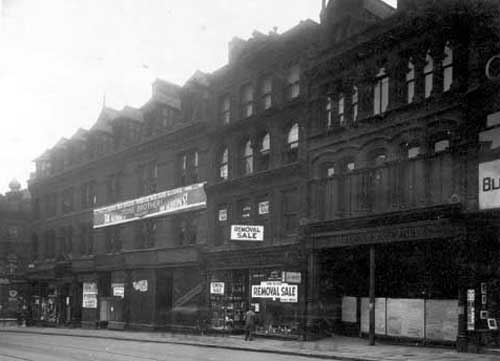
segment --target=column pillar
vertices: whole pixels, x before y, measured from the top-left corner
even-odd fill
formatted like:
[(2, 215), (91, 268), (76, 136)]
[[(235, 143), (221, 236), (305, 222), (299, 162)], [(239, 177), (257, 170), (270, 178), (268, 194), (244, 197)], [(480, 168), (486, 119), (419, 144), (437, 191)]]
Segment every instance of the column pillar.
[(370, 273), (369, 296), (369, 345), (375, 345), (375, 246), (371, 244), (370, 249)]

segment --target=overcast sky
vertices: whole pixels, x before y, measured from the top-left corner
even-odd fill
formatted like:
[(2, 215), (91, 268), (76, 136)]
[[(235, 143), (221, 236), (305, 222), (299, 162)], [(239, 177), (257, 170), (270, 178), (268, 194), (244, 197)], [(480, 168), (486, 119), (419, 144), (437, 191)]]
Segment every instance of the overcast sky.
[[(70, 137), (79, 127), (89, 128), (96, 120), (105, 98), (106, 105), (120, 109), (126, 104), (140, 108), (151, 96), (151, 83), (157, 77), (182, 85), (197, 69), (210, 72), (225, 64), (227, 59), (227, 43), (234, 35), (247, 39), (255, 29), (266, 33), (276, 26), (281, 33), (308, 17), (318, 22), (321, 0), (110, 0), (1, 0), (0, 32), (0, 194), (8, 190), (8, 183), (15, 176), (25, 188), (30, 172), (34, 170), (33, 159), (55, 144), (62, 137)], [(396, 0), (387, 0), (394, 7)]]

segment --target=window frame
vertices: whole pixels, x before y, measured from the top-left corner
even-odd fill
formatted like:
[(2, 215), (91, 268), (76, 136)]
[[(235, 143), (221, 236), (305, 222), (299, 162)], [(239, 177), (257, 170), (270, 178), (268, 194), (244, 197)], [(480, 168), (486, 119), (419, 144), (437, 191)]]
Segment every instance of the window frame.
[(376, 77), (376, 81), (374, 85), (373, 92), (373, 114), (376, 115), (384, 114), (387, 111), (389, 103), (389, 82), (390, 80), (385, 67), (381, 67)]
[(443, 81), (443, 92), (447, 92), (451, 89), (453, 82), (453, 73), (454, 57), (453, 50), (449, 41), (447, 41), (444, 50), (444, 56), (442, 61)]
[(411, 104), (414, 102), (415, 96), (415, 66), (411, 57), (408, 61), (407, 70), (407, 71), (405, 75), (406, 84), (407, 98), (407, 104)]
[(254, 105), (255, 95), (254, 88), (251, 83), (247, 83), (241, 87), (241, 114), (243, 119), (251, 118), (255, 113)]
[(434, 86), (434, 60), (431, 54), (430, 50), (428, 50), (426, 54), (425, 63), (423, 71), (424, 83), (424, 98), (428, 98), (432, 96), (432, 94)]
[(291, 100), (298, 98), (301, 94), (300, 83), (300, 64), (295, 64), (291, 66), (290, 66), (288, 70), (287, 79), (287, 97), (290, 101)]

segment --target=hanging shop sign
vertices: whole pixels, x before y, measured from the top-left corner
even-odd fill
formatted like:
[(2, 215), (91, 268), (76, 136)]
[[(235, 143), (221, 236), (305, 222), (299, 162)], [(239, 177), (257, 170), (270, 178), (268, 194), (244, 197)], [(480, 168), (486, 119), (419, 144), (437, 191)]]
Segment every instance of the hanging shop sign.
[(83, 285), (83, 298), (82, 307), (85, 308), (97, 308), (97, 297), (98, 291), (96, 282), (84, 282)]
[(133, 221), (140, 219), (154, 217), (168, 214), (172, 214), (206, 208), (206, 195), (204, 189), (204, 183), (200, 183), (167, 191), (166, 191), (100, 208), (94, 210), (93, 214), (94, 222), (94, 228), (98, 228), (120, 224)]
[(500, 159), (493, 161), (479, 164), (479, 209), (485, 209), (500, 208)]
[(279, 298), (282, 303), (298, 303), (298, 285), (292, 285), (278, 281), (264, 281), (259, 285), (252, 285), (252, 298), (267, 298), (275, 300)]
[(139, 280), (141, 281), (137, 281), (133, 282), (133, 287), (136, 291), (143, 292), (147, 292), (148, 290), (148, 281), (146, 280)]
[(224, 290), (225, 286), (224, 282), (211, 282), (210, 285), (210, 293), (216, 295), (224, 295)]
[(124, 291), (125, 287), (124, 283), (114, 283), (110, 286), (112, 287), (112, 292), (113, 296), (124, 298)]
[(264, 227), (255, 225), (231, 225), (231, 240), (246, 241), (264, 241)]

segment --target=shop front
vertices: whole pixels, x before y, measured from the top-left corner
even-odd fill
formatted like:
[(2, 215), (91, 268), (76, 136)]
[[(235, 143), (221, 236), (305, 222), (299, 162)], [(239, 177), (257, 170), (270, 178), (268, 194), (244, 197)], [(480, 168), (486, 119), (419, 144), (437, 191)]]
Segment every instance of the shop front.
[[(312, 286), (311, 298), (308, 304), (308, 326), (312, 333), (342, 334), (351, 336), (368, 335), (370, 331), (370, 309), (374, 309), (373, 331), (377, 337), (428, 343), (455, 343), (459, 334), (460, 319), (463, 312), (460, 299), (464, 286), (464, 275), (466, 271), (467, 231), (459, 211), (450, 206), (438, 209), (428, 209), (420, 214), (416, 212), (411, 215), (412, 223), (398, 217), (399, 222), (391, 222), (390, 217), (370, 220), (357, 219), (348, 230), (343, 230), (333, 222), (308, 228), (309, 266), (311, 270), (309, 276)], [(370, 227), (378, 223), (384, 226)], [(373, 277), (370, 283), (370, 272)]]
[(301, 260), (301, 254), (296, 247), (289, 247), (270, 247), (266, 249), (249, 249), (245, 251), (230, 251), (206, 254), (208, 265), (207, 277), (209, 306), (208, 326), (211, 331), (242, 333), (245, 325), (245, 313), (252, 307), (256, 314), (256, 334), (262, 336), (272, 336), (284, 338), (298, 338), (302, 333), (305, 296), (303, 260)]

